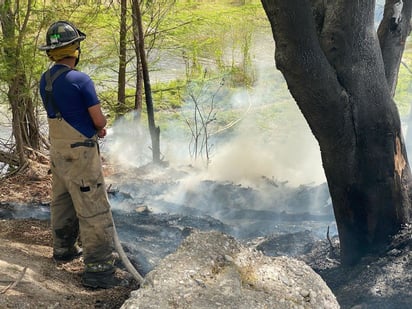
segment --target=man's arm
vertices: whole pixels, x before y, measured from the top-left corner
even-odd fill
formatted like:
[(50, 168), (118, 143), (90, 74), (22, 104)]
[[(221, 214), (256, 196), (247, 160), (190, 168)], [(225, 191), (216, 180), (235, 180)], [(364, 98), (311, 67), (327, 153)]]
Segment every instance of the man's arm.
[(94, 125), (97, 131), (97, 133), (98, 137), (102, 138), (106, 135), (106, 131), (105, 127), (107, 123), (106, 117), (103, 114), (100, 104), (96, 104), (91, 107), (88, 108), (88, 111), (92, 119)]

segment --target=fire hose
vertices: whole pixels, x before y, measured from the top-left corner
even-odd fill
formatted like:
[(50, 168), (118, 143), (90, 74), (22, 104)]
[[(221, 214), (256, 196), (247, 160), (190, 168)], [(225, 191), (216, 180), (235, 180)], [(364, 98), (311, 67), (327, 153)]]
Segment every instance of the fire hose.
[(121, 260), (123, 263), (125, 267), (130, 273), (133, 277), (138, 283), (140, 286), (144, 281), (144, 279), (139, 273), (130, 261), (127, 256), (120, 242), (116, 229), (113, 219), (112, 218), (113, 224), (114, 244), (114, 246), (119, 255)]

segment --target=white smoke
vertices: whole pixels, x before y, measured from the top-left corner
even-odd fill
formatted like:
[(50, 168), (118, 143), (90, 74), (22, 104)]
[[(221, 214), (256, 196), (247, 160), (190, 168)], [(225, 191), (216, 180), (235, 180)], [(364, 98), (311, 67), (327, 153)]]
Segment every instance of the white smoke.
[(151, 159), (150, 145), (151, 145), (149, 132), (143, 128), (136, 112), (132, 112), (115, 121), (115, 122), (108, 131), (107, 137), (103, 140), (102, 152), (109, 157), (111, 162), (117, 165), (119, 165), (126, 170), (131, 167), (138, 167), (147, 164)]
[[(205, 179), (227, 181), (253, 186), (254, 182), (264, 176), (270, 179), (288, 182), (292, 185), (296, 185), (314, 183), (318, 184), (324, 182), (325, 178), (320, 158), (320, 153), (318, 145), (306, 122), (289, 93), (285, 82), (280, 73), (276, 70), (273, 59), (273, 44), (265, 35), (256, 46), (255, 64), (257, 75), (257, 81), (252, 90), (241, 89), (233, 94), (231, 99), (232, 109), (239, 111), (239, 118), (230, 129), (230, 135), (224, 130), (209, 139), (213, 146), (210, 151), (210, 163), (192, 161), (189, 152), (190, 135), (182, 131), (182, 125), (178, 126), (167, 124), (157, 123), (160, 127), (160, 146), (163, 158), (175, 166), (193, 164), (203, 168), (202, 174), (195, 176), (199, 179)], [(114, 124), (109, 137), (108, 149), (110, 156), (126, 166), (139, 166), (147, 164), (151, 161), (150, 137), (146, 129), (137, 124), (133, 115), (129, 115)]]

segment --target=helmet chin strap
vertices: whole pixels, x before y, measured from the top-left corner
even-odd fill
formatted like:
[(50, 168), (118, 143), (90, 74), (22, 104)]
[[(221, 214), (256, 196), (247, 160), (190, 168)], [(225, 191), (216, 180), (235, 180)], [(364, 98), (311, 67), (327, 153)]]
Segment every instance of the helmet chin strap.
[(78, 50), (78, 55), (75, 62), (74, 66), (76, 67), (78, 65), (80, 58), (81, 51), (80, 46), (76, 49)]

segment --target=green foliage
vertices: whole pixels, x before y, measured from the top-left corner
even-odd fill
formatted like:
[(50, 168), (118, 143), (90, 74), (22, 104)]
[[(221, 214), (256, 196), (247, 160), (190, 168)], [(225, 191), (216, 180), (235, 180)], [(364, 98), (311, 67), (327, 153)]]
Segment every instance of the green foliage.
[[(251, 85), (254, 79), (254, 73), (250, 66), (250, 54), (248, 49), (250, 45), (251, 35), (256, 28), (256, 20), (263, 19), (263, 12), (258, 1), (248, 1), (245, 5), (235, 6), (228, 1), (220, 1), (216, 3), (178, 1), (171, 13), (165, 17), (165, 21), (160, 25), (156, 38), (161, 45), (156, 45), (157, 49), (169, 51), (174, 50), (177, 56), (185, 60), (186, 66), (186, 79), (191, 80), (201, 77), (205, 69), (221, 77), (225, 76), (228, 84), (233, 82), (232, 86)], [(82, 44), (82, 53), (79, 68), (92, 76), (99, 91), (103, 97), (102, 101), (108, 110), (115, 112), (115, 92), (117, 88), (117, 44), (119, 24), (119, 8), (117, 4), (91, 6), (78, 1), (79, 2), (53, 2), (45, 7), (36, 7), (42, 20), (33, 24), (40, 32), (36, 46), (44, 43), (44, 36), (48, 26), (53, 22), (60, 19), (69, 20), (87, 34), (87, 38)], [(160, 82), (152, 86), (156, 109), (175, 108), (181, 106), (180, 93), (184, 83), (181, 79), (169, 82)], [(131, 68), (128, 73), (130, 81), (126, 106), (120, 113), (124, 112), (133, 107), (132, 92), (135, 69)], [(47, 57), (35, 50), (35, 58), (39, 66), (34, 75), (40, 75), (42, 70), (47, 66)], [(152, 36), (150, 32), (146, 40), (147, 45), (152, 45)], [(146, 26), (150, 24), (149, 13), (143, 18)], [(129, 51), (129, 59), (134, 58), (133, 52)], [(151, 62), (150, 67), (155, 69), (156, 63)], [(242, 60), (234, 60), (244, 53)], [(241, 5), (247, 1), (240, 1)]]
[(161, 82), (154, 84), (152, 88), (153, 96), (154, 101), (158, 103), (155, 107), (157, 111), (164, 110), (172, 109), (176, 109), (182, 107), (182, 95), (186, 86), (186, 82), (178, 79), (166, 82)]
[(121, 116), (126, 114), (134, 108), (133, 94), (134, 93), (133, 89), (126, 89), (126, 104), (122, 105), (117, 104), (117, 94), (116, 89), (110, 89), (108, 88), (99, 92), (99, 98), (103, 109), (107, 118), (109, 126), (113, 123), (117, 116)]
[(225, 72), (244, 70), (244, 74), (248, 74), (248, 66), (250, 66), (250, 49), (252, 35), (261, 24), (265, 18), (259, 1), (249, 1), (248, 5), (235, 6), (227, 1), (211, 2), (193, 2), (179, 1), (166, 23), (169, 29), (166, 44), (175, 48), (177, 57), (181, 57), (185, 62), (187, 79), (195, 79), (201, 76), (206, 67), (208, 71)]
[[(20, 6), (18, 11), (14, 11), (15, 7), (14, 1), (10, 1), (11, 14), (14, 16), (14, 20), (10, 20), (4, 28), (0, 28), (0, 85), (4, 85), (4, 89), (15, 78), (17, 74), (24, 74), (26, 78), (25, 83), (20, 84), (26, 89), (19, 88), (19, 92), (25, 94), (25, 96), (34, 98), (33, 102), (37, 103), (36, 97), (38, 79), (46, 62), (45, 58), (39, 57), (39, 52), (37, 48), (39, 44), (40, 28), (37, 26), (42, 24), (43, 18), (41, 14), (37, 14), (38, 4), (34, 3), (31, 7), (27, 7), (27, 2), (20, 1)], [(4, 10), (2, 14), (8, 14)]]
[[(170, 79), (151, 82), (155, 112), (155, 118), (164, 126), (184, 126), (182, 111), (189, 105), (187, 84), (200, 84), (204, 79), (206, 73), (209, 83), (224, 80), (224, 86), (220, 91), (216, 107), (218, 112), (213, 130), (218, 130), (242, 116), (245, 110), (232, 108), (231, 98), (236, 90), (254, 88), (257, 78), (256, 68), (253, 67), (251, 47), (255, 36), (269, 27), (268, 22), (259, 0), (221, 0), (217, 1), (183, 0), (154, 0), (144, 1), (143, 20), (146, 33), (146, 47), (150, 48), (149, 57), (151, 74), (156, 74), (161, 57), (167, 57), (170, 65), (175, 61), (181, 63), (184, 68), (183, 74)], [(117, 115), (123, 115), (134, 108), (134, 101), (136, 68), (130, 64), (134, 61), (133, 38), (130, 30), (128, 34), (128, 77), (126, 93), (126, 104), (119, 106), (117, 102), (117, 69), (118, 65), (119, 5), (116, 1), (48, 1), (44, 2), (34, 1), (26, 33), (21, 33), (24, 43), (19, 48), (24, 69), (29, 79), (29, 90), (36, 103), (40, 102), (37, 91), (38, 81), (42, 72), (48, 67), (49, 62), (44, 52), (39, 51), (37, 47), (45, 43), (45, 33), (49, 25), (56, 20), (69, 20), (87, 34), (87, 38), (82, 44), (82, 53), (79, 69), (91, 75), (96, 85), (103, 107), (111, 123)], [(410, 107), (411, 73), (405, 66), (401, 66), (395, 100), (402, 115), (408, 114)], [(17, 41), (0, 39), (0, 86), (0, 104), (5, 102), (6, 94), (5, 83), (14, 75), (14, 66), (7, 67), (4, 50), (17, 49)], [(262, 102), (273, 102), (273, 97), (277, 98), (277, 106), (285, 106), (284, 102), (290, 102), (290, 96), (285, 86), (272, 86), (285, 83), (271, 76), (260, 78), (270, 80), (265, 87), (270, 89), (272, 97), (268, 97), (268, 92), (262, 91), (261, 98)], [(274, 105), (257, 110), (263, 116), (257, 125), (264, 128), (283, 115), (280, 109)], [(27, 9), (27, 3), (21, 1), (17, 19), (23, 22)], [(412, 49), (409, 47), (404, 56), (404, 63), (412, 68)], [(158, 7), (163, 8), (176, 2), (167, 15), (165, 11), (155, 11)], [(156, 25), (154, 17), (161, 12), (163, 21)], [(203, 95), (210, 98), (213, 93), (212, 88)], [(128, 25), (132, 25), (130, 11), (128, 17)]]
[[(181, 108), (183, 103), (182, 98), (182, 92), (184, 92), (185, 82), (178, 80), (173, 80), (169, 82), (159, 83), (153, 84), (152, 90), (153, 100), (159, 104), (155, 105), (155, 112), (175, 110)], [(121, 105), (117, 104), (117, 94), (116, 89), (109, 89), (99, 92), (99, 97), (103, 108), (108, 119), (109, 124), (112, 124), (117, 117), (124, 115), (134, 110), (134, 100), (135, 88), (126, 88), (126, 105)], [(143, 103), (143, 112), (144, 114), (147, 106)]]

